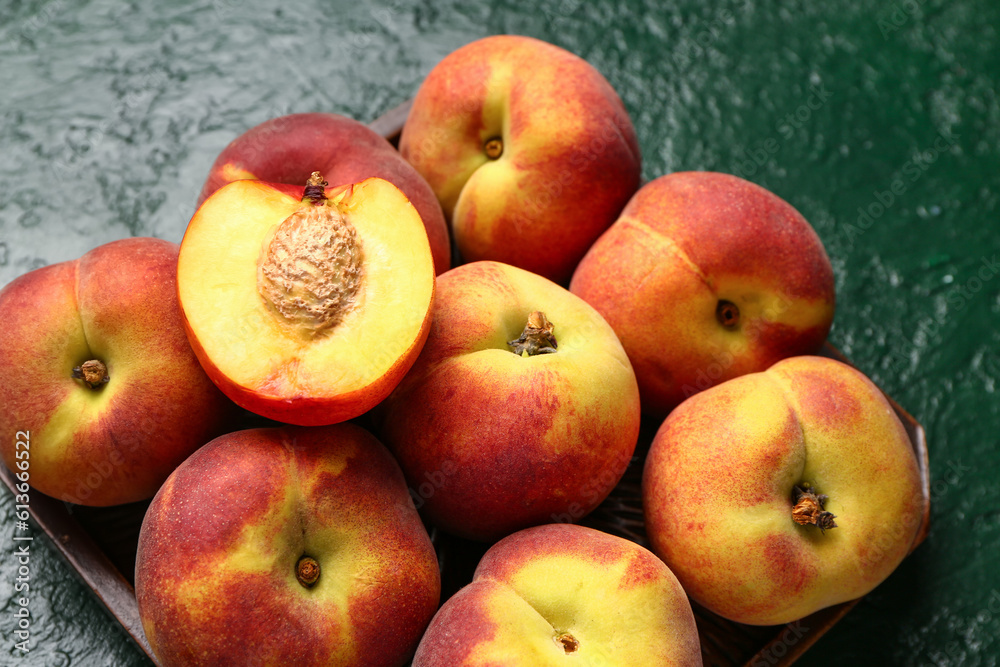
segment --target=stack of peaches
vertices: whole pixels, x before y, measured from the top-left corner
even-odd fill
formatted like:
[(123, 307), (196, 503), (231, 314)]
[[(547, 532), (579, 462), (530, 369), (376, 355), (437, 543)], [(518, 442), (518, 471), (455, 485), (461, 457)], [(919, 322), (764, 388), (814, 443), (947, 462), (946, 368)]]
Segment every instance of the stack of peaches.
[[(72, 503), (105, 506), (153, 498), (143, 521), (134, 580), (143, 628), (161, 665), (544, 665), (698, 665), (703, 661), (691, 603), (742, 624), (778, 625), (868, 593), (897, 567), (914, 542), (924, 509), (918, 465), (905, 431), (883, 394), (853, 367), (819, 355), (835, 313), (833, 274), (827, 254), (810, 224), (779, 196), (730, 174), (677, 172), (642, 183), (639, 145), (627, 111), (608, 82), (584, 60), (555, 46), (524, 37), (498, 36), (471, 43), (446, 57), (420, 85), (396, 148), (366, 126), (335, 114), (299, 114), (270, 120), (233, 141), (216, 160), (181, 243), (137, 237), (100, 246), (78, 260), (34, 270), (0, 291), (0, 354), (10, 370), (0, 387), (3, 460), (16, 471), (15, 431), (31, 431), (30, 467), (20, 478), (39, 491)], [(630, 464), (640, 466), (647, 546), (579, 524), (612, 493)], [(428, 530), (489, 544), (470, 582), (441, 604), (441, 569)], [(641, 418), (660, 424), (643, 462), (635, 460)], [(245, 429), (248, 414), (264, 426)]]

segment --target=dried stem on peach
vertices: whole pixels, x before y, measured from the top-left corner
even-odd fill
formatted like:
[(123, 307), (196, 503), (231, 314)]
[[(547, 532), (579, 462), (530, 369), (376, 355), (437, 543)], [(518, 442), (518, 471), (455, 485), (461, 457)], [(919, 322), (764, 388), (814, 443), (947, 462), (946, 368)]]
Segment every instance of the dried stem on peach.
[(562, 646), (566, 654), (575, 653), (579, 648), (579, 642), (573, 635), (568, 632), (564, 632), (554, 638), (556, 642)]
[(72, 369), (72, 377), (75, 379), (81, 379), (89, 388), (94, 389), (101, 387), (109, 382), (109, 377), (106, 365), (101, 360), (91, 359)]
[(557, 342), (553, 332), (555, 327), (546, 317), (542, 311), (533, 311), (528, 315), (527, 324), (518, 338), (507, 342), (515, 353), (522, 357), (553, 353), (557, 351)]
[(722, 326), (728, 329), (733, 329), (739, 324), (740, 318), (740, 310), (736, 304), (727, 300), (719, 300), (716, 310), (716, 315), (717, 319)]
[(834, 521), (835, 516), (824, 508), (828, 496), (821, 494), (816, 494), (807, 483), (793, 488), (793, 499), (792, 518), (798, 525), (816, 525), (823, 531), (837, 527)]
[(303, 196), (303, 203), (311, 203), (315, 205), (322, 205), (327, 201), (325, 190), (328, 183), (319, 171), (314, 171), (307, 181)]
[(487, 157), (491, 160), (495, 160), (502, 156), (503, 152), (503, 142), (501, 138), (497, 137), (493, 137), (484, 143), (484, 151)]
[(307, 588), (312, 588), (318, 580), (320, 575), (320, 567), (318, 562), (314, 559), (308, 556), (304, 556), (297, 561), (296, 570), (296, 577), (300, 584)]

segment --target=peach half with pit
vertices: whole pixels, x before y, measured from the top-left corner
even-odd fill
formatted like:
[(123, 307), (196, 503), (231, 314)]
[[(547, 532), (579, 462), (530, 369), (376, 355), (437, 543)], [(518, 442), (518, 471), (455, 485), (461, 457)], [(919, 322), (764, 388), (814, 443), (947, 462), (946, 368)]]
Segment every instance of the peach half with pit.
[(193, 217), (182, 241), (178, 266), (178, 293), (192, 347), (211, 379), (237, 404), (267, 418), (299, 425), (321, 425), (344, 421), (363, 414), (387, 396), (411, 366), (426, 339), (434, 295), (434, 263), (421, 218), (402, 191), (379, 177), (331, 189), (317, 171), (305, 187), (246, 180), (229, 183), (206, 200)]

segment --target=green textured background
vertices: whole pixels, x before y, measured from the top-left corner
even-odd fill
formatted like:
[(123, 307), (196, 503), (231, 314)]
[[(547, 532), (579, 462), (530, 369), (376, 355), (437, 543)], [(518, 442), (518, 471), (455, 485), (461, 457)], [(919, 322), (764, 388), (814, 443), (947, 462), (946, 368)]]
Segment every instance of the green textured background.
[[(475, 1), (310, 4), (302, 8), (223, 0), (213, 3), (1, 2), (0, 10), (0, 286), (34, 267), (76, 257), (100, 243), (130, 235), (151, 235), (179, 241), (208, 168), (219, 150), (244, 129), (279, 114), (318, 110), (338, 112), (367, 122), (412, 95), (430, 68), (450, 51), (480, 36), (507, 32), (536, 36), (578, 53), (602, 71), (621, 95), (638, 129), (647, 179), (678, 170), (701, 169), (737, 173), (774, 191), (797, 207), (816, 228), (833, 260), (839, 302), (831, 340), (927, 428), (932, 470), (932, 524), (929, 540), (807, 654), (809, 664), (996, 665), (1000, 654), (1000, 446), (997, 385), (1000, 370), (1000, 181), (1000, 38), (1000, 6), (995, 0), (875, 2), (727, 2), (708, 7), (695, 0), (619, 4), (620, 0), (480, 3)], [(0, 499), (0, 629), (0, 663), (43, 665), (141, 665), (145, 660), (43, 539), (35, 542), (31, 605), (34, 614), (32, 652), (22, 661), (12, 647), (13, 501), (5, 492)], [(859, 223), (859, 207), (874, 214)]]

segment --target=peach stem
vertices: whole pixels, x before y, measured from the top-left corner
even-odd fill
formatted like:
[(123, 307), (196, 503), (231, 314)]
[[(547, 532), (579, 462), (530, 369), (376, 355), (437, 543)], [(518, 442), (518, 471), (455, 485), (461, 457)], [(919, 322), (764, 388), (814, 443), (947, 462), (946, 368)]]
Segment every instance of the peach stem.
[(502, 139), (495, 137), (487, 141), (484, 146), (484, 150), (487, 156), (491, 160), (495, 160), (502, 156), (503, 150), (503, 144)]
[(739, 323), (740, 313), (738, 306), (734, 303), (726, 300), (720, 300), (717, 305), (716, 316), (720, 324), (725, 328), (732, 329)]
[(81, 379), (89, 388), (94, 389), (98, 388), (109, 382), (108, 370), (105, 364), (99, 360), (93, 359), (85, 362), (80, 366), (72, 368), (72, 377), (75, 379)]
[(579, 641), (574, 636), (567, 632), (559, 634), (555, 639), (557, 643), (561, 644), (566, 654), (570, 654), (576, 652), (579, 647)]
[(318, 562), (314, 559), (304, 555), (298, 562), (296, 568), (296, 575), (297, 579), (301, 585), (307, 588), (313, 587), (318, 580), (320, 575), (320, 567)]
[(835, 515), (823, 508), (828, 496), (821, 494), (816, 494), (807, 483), (793, 488), (793, 499), (792, 518), (798, 525), (817, 525), (823, 533), (827, 529), (838, 527), (834, 521)]
[(542, 354), (556, 353), (558, 345), (553, 332), (555, 327), (546, 317), (542, 311), (533, 311), (528, 316), (527, 323), (519, 338), (508, 342), (508, 344), (518, 356), (531, 356)]
[(303, 196), (302, 203), (317, 205), (323, 205), (327, 200), (325, 190), (328, 183), (319, 171), (313, 171), (306, 184)]

